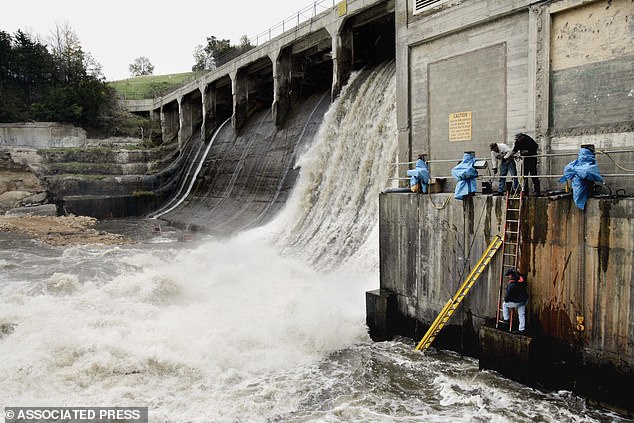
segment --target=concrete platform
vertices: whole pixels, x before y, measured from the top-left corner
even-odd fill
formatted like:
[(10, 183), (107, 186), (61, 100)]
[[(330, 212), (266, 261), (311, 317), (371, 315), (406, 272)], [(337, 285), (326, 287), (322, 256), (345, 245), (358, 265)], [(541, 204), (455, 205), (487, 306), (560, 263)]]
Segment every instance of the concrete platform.
[(510, 333), (507, 329), (503, 330), (485, 326), (481, 326), (479, 334), (480, 338), (481, 355), (479, 362), (480, 369), (485, 369), (494, 370), (512, 379), (528, 384), (533, 384), (535, 381), (533, 377), (532, 364), (534, 355), (533, 350), (533, 338), (523, 335)]

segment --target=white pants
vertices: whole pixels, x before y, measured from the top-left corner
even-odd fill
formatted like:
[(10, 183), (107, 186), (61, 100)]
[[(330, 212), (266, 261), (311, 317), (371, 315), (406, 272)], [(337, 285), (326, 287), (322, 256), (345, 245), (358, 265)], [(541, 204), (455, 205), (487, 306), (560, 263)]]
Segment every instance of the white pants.
[(526, 302), (519, 303), (513, 302), (504, 302), (502, 310), (503, 312), (503, 316), (504, 320), (509, 320), (510, 315), (509, 310), (513, 308), (517, 309), (519, 321), (519, 325), (518, 330), (523, 332), (525, 329), (526, 317)]

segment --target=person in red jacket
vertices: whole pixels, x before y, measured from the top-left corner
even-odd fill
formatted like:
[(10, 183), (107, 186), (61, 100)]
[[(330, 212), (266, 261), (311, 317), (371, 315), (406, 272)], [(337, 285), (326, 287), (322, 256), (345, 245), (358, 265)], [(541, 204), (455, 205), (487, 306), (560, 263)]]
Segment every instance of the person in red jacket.
[(504, 274), (508, 279), (508, 283), (502, 308), (504, 321), (508, 323), (510, 315), (510, 309), (514, 308), (517, 309), (519, 322), (518, 331), (513, 333), (525, 334), (526, 328), (526, 304), (528, 298), (525, 277), (514, 269), (510, 269)]

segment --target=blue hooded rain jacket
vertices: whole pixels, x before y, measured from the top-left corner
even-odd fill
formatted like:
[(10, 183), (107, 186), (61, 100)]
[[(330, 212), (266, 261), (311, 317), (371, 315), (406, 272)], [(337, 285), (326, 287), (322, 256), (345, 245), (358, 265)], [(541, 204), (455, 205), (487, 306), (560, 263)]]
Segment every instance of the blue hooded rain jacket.
[(426, 163), (422, 159), (418, 159), (415, 166), (415, 169), (407, 170), (407, 175), (411, 177), (410, 180), (410, 186), (414, 186), (420, 182), (422, 193), (427, 193), (427, 186), (429, 182), (429, 171)]
[(469, 195), (475, 192), (477, 188), (476, 178), (478, 174), (477, 170), (474, 168), (475, 156), (469, 153), (465, 153), (461, 162), (453, 168), (451, 172), (453, 177), (458, 181), (455, 188), (454, 197), (459, 200), (462, 200)]
[(560, 184), (568, 180), (572, 180), (573, 198), (576, 205), (579, 209), (584, 209), (592, 182), (598, 182), (602, 183), (603, 179), (599, 172), (599, 170), (594, 153), (590, 150), (585, 148), (581, 148), (578, 154), (578, 158), (564, 167), (564, 176), (559, 180)]

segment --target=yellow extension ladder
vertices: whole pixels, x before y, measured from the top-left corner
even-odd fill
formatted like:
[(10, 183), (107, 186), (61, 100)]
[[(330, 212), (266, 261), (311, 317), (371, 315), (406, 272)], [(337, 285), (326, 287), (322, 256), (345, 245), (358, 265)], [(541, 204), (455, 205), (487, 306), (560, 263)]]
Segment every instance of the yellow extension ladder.
[(502, 238), (496, 235), (485, 251), (475, 267), (472, 270), (453, 297), (447, 302), (415, 349), (420, 351), (429, 347), (451, 317), (459, 305), (489, 264), (495, 254), (503, 243)]

